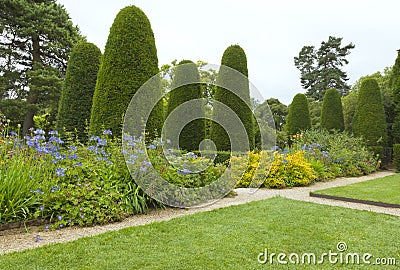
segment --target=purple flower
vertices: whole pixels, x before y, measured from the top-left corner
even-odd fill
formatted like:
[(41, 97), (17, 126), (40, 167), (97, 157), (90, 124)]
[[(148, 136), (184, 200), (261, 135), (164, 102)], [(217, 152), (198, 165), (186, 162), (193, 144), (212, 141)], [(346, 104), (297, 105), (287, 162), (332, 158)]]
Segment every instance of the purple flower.
[(60, 222), (62, 219), (62, 215), (60, 215), (57, 217)]
[(57, 168), (56, 171), (57, 176), (61, 177), (64, 176), (65, 176), (66, 169), (62, 168)]
[(75, 163), (74, 166), (81, 167), (82, 165), (82, 163), (80, 161), (79, 163)]
[(110, 130), (104, 130), (103, 133), (103, 135), (112, 135), (112, 131)]
[(39, 208), (41, 212), (42, 211), (44, 210), (44, 206), (40, 206)]
[(49, 225), (47, 225), (43, 228), (46, 230), (49, 230)]
[(156, 146), (152, 144), (150, 145), (146, 148), (151, 149), (155, 150), (156, 148)]
[(58, 131), (54, 130), (52, 130), (47, 133), (50, 135), (57, 135), (58, 133)]
[(90, 146), (86, 149), (89, 151), (92, 151), (96, 149), (95, 146)]
[(106, 146), (107, 145), (107, 141), (108, 140), (104, 139), (99, 138), (98, 141), (97, 146)]
[(82, 219), (84, 219), (85, 215), (83, 214), (79, 217)]
[(134, 140), (133, 139), (133, 137), (131, 135), (127, 135), (123, 137), (123, 140), (130, 141)]
[(184, 170), (178, 170), (178, 174), (182, 175), (186, 175), (191, 174), (191, 171), (187, 169), (182, 169)]
[(63, 224), (59, 224), (59, 228), (63, 228), (64, 225)]
[(70, 156), (69, 157), (70, 160), (76, 159), (79, 157), (75, 154), (74, 154)]
[(140, 167), (140, 170), (144, 172), (148, 170), (147, 169), (146, 167)]
[(99, 137), (97, 136), (91, 136), (89, 140), (92, 141), (98, 141), (99, 139)]
[(36, 135), (43, 135), (46, 133), (41, 129), (36, 129), (36, 131), (35, 129), (33, 133)]

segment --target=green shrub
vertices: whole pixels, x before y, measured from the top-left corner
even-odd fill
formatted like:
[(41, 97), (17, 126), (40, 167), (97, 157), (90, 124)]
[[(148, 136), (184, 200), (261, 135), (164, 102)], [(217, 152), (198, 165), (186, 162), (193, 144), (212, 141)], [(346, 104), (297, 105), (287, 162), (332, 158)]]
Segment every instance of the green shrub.
[[(169, 115), (175, 108), (188, 101), (202, 98), (202, 89), (200, 83), (194, 84), (186, 84), (189, 82), (199, 82), (200, 78), (198, 70), (195, 64), (191, 61), (187, 60), (182, 60), (175, 69), (175, 73), (172, 85), (173, 90), (167, 94), (169, 97), (168, 102), (167, 115)], [(179, 138), (179, 144), (180, 148), (189, 151), (194, 151), (199, 149), (199, 143), (205, 139), (205, 123), (204, 119), (196, 119), (186, 125), (181, 132)], [(182, 113), (199, 117), (205, 117), (202, 106), (197, 107), (191, 106), (188, 111), (181, 110), (180, 114)], [(174, 122), (170, 127), (175, 130), (181, 127), (173, 127)], [(175, 88), (178, 85), (182, 85), (181, 87)], [(168, 139), (168, 130), (166, 136)]]
[[(106, 44), (101, 66), (99, 72), (94, 96), (90, 122), (90, 134), (98, 134), (105, 128), (110, 128), (116, 136), (121, 135), (121, 126), (124, 115), (132, 98), (140, 87), (152, 77), (158, 73), (158, 60), (154, 37), (150, 23), (143, 11), (134, 6), (129, 6), (120, 10), (114, 21)], [(151, 137), (159, 134), (162, 122), (162, 104), (160, 102), (159, 106), (155, 108), (147, 123), (146, 129)], [(156, 86), (156, 91), (161, 91), (161, 87)]]
[(342, 131), (344, 130), (344, 125), (343, 110), (341, 100), (341, 96), (336, 89), (328, 89), (325, 93), (324, 97), (323, 102), (321, 117), (321, 127), (329, 131), (333, 130)]
[[(217, 87), (214, 97), (216, 101), (218, 101), (229, 107), (239, 118), (244, 127), (247, 132), (248, 140), (250, 149), (254, 149), (255, 141), (253, 122), (253, 116), (250, 103), (250, 97), (248, 77), (247, 60), (244, 50), (238, 45), (232, 45), (225, 50), (221, 61), (221, 67), (218, 74), (217, 83), (225, 88)], [(210, 136), (216, 146), (218, 151), (231, 151), (230, 139), (226, 132), (221, 125), (214, 122), (211, 126)], [(217, 115), (222, 116), (222, 112), (218, 107), (214, 107), (213, 118), (216, 119)], [(239, 75), (228, 68), (234, 69), (244, 75), (244, 77), (238, 76)]]
[(356, 136), (363, 137), (369, 147), (378, 145), (385, 146), (387, 142), (386, 119), (380, 90), (377, 81), (374, 79), (364, 79), (362, 82), (358, 95), (357, 105), (353, 122), (353, 131)]
[(83, 41), (73, 47), (68, 64), (66, 74), (63, 84), (57, 119), (56, 129), (60, 132), (64, 130), (68, 132), (76, 132), (78, 139), (82, 142), (87, 141), (87, 134), (84, 133), (87, 127), (90, 117), (93, 95), (95, 90), (97, 75), (100, 66), (101, 58), (101, 50), (94, 44)]
[(286, 130), (288, 135), (294, 135), (300, 132), (311, 128), (311, 122), (309, 112), (308, 102), (306, 96), (303, 94), (297, 94), (293, 99), (292, 103), (290, 104), (289, 109), (288, 115), (286, 121)]
[(397, 172), (400, 172), (400, 144), (394, 144), (393, 147), (393, 164)]
[(393, 100), (396, 106), (395, 111), (395, 115), (393, 123), (392, 128), (393, 143), (398, 144), (400, 143), (400, 52), (398, 49), (398, 55), (395, 61), (395, 63), (392, 69), (392, 73), (390, 81), (390, 85), (393, 92)]

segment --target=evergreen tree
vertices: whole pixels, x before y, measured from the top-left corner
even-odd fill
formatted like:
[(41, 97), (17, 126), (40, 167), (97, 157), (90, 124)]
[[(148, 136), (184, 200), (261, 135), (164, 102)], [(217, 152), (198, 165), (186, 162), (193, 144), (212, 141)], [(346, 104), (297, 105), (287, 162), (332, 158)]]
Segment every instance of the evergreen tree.
[[(168, 100), (167, 115), (168, 115), (179, 106), (188, 101), (202, 98), (202, 87), (200, 83), (190, 84), (186, 84), (192, 82), (200, 82), (200, 78), (198, 70), (195, 64), (191, 61), (187, 60), (183, 60), (176, 67), (173, 81), (172, 82), (172, 88), (173, 90), (168, 93), (169, 98)], [(196, 119), (186, 125), (181, 132), (179, 138), (179, 148), (189, 151), (194, 151), (199, 149), (199, 143), (205, 139), (205, 123), (204, 119)], [(195, 107), (191, 106), (188, 110), (181, 110), (179, 114), (183, 113), (188, 115), (192, 115), (197, 117), (204, 116), (203, 106)], [(168, 130), (167, 132), (167, 139), (168, 137)]]
[(374, 79), (368, 78), (363, 80), (359, 91), (356, 109), (353, 122), (353, 133), (357, 136), (363, 137), (369, 146), (385, 146), (387, 142), (387, 137), (385, 115), (381, 94), (377, 81)]
[(301, 50), (298, 56), (294, 58), (295, 66), (301, 71), (301, 84), (307, 91), (306, 95), (320, 101), (322, 101), (325, 91), (330, 88), (336, 88), (341, 95), (346, 95), (349, 91), (350, 87), (345, 83), (348, 81), (347, 74), (342, 69), (343, 65), (348, 64), (346, 57), (355, 46), (351, 43), (345, 46), (341, 47), (342, 38), (338, 38), (330, 36), (327, 42), (321, 42), (321, 47), (316, 51), (314, 46), (304, 46)]
[[(2, 0), (0, 4), (0, 27), (2, 34), (0, 45), (0, 74), (2, 78), (0, 82), (0, 98), (8, 98), (26, 100), (26, 108), (23, 129), (24, 134), (33, 126), (33, 116), (40, 110), (44, 111), (43, 104), (51, 99), (51, 104), (57, 104), (60, 92), (61, 83), (59, 82), (65, 70), (70, 50), (77, 41), (81, 38), (78, 28), (73, 25), (65, 8), (54, 0), (20, 0), (6, 1)], [(57, 83), (54, 76), (59, 77)]]
[[(251, 108), (249, 88), (247, 63), (247, 59), (244, 50), (238, 45), (232, 45), (227, 48), (224, 53), (221, 62), (221, 67), (217, 79), (217, 85), (223, 85), (224, 87), (218, 87), (215, 91), (214, 97), (216, 101), (218, 101), (229, 107), (239, 118), (247, 133), (248, 140), (250, 149), (254, 149), (255, 143), (255, 139), (253, 123), (253, 116)], [(222, 126), (214, 122), (213, 122), (210, 133), (212, 139), (216, 145), (218, 151), (231, 151), (230, 138)], [(220, 110), (214, 107), (213, 116), (214, 119), (222, 114)], [(231, 69), (235, 70), (244, 75), (243, 77), (232, 71)]]
[[(98, 76), (96, 87), (93, 99), (93, 103), (90, 122), (89, 134), (98, 134), (104, 128), (111, 129), (114, 135), (121, 135), (121, 126), (124, 115), (132, 98), (140, 87), (148, 80), (158, 73), (158, 61), (154, 35), (149, 20), (142, 10), (134, 6), (129, 6), (120, 10), (115, 19), (110, 30)], [(162, 115), (162, 103), (154, 111), (147, 123), (146, 128), (152, 137), (160, 131)]]
[(340, 131), (344, 131), (344, 125), (343, 110), (341, 101), (341, 97), (339, 93), (336, 89), (332, 88), (327, 90), (324, 96), (321, 117), (321, 127), (329, 131), (333, 130)]
[(290, 104), (289, 109), (288, 115), (286, 121), (286, 130), (289, 135), (294, 135), (300, 132), (311, 128), (311, 122), (309, 112), (308, 102), (307, 97), (303, 94), (297, 94), (293, 99), (292, 103)]
[(398, 144), (400, 144), (400, 50), (398, 50), (398, 55), (392, 70), (392, 73), (390, 81), (391, 88), (393, 92), (393, 98), (395, 109), (395, 116), (393, 122), (392, 129), (393, 143)]
[(92, 106), (92, 100), (96, 84), (97, 74), (99, 69), (101, 58), (101, 51), (96, 45), (86, 42), (80, 42), (75, 46), (71, 52), (70, 59), (68, 63), (67, 70), (63, 86), (57, 119), (57, 130), (61, 131), (65, 128), (66, 131), (72, 131), (76, 130), (79, 140), (83, 142), (86, 140), (85, 128), (90, 119), (90, 114)]

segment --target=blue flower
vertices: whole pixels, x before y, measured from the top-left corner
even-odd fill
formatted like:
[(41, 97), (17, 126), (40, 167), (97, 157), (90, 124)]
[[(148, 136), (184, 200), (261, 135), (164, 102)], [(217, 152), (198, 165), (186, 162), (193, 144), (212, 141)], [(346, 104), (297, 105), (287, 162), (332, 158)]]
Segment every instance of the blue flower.
[(90, 146), (86, 149), (89, 151), (92, 151), (96, 149), (96, 147), (94, 146)]
[(147, 167), (140, 167), (140, 170), (144, 172), (147, 171)]
[(44, 209), (44, 206), (40, 206), (39, 209), (41, 211), (45, 210)]
[(135, 164), (135, 161), (133, 160), (127, 160), (126, 163), (131, 165)]
[(128, 142), (127, 145), (130, 146), (135, 147), (136, 145), (136, 143), (132, 141), (130, 142)]
[(286, 163), (289, 161), (285, 159), (284, 158), (283, 162)]
[(104, 139), (99, 138), (98, 141), (97, 146), (106, 146), (107, 145), (107, 141), (108, 140)]
[(307, 145), (305, 143), (301, 148), (301, 150), (306, 150), (307, 149)]
[(135, 155), (131, 155), (130, 158), (131, 159), (137, 160), (136, 159), (139, 157)]
[(69, 157), (70, 160), (76, 159), (79, 157), (75, 154), (74, 154), (70, 156)]
[(39, 236), (41, 235), (36, 235), (35, 239), (33, 240), (36, 242), (40, 242), (38, 241), (42, 240), (44, 239)]
[(36, 129), (36, 131), (35, 129), (33, 133), (36, 135), (43, 135), (46, 133), (41, 129)]
[(88, 139), (91, 141), (98, 141), (99, 137), (97, 136), (92, 136)]
[(103, 135), (112, 135), (112, 131), (110, 130), (104, 130), (103, 133)]
[(57, 176), (61, 177), (64, 176), (65, 176), (66, 169), (64, 168), (57, 168), (56, 171)]
[(60, 215), (56, 218), (60, 221), (62, 220), (62, 215)]
[(131, 135), (127, 135), (123, 137), (123, 140), (130, 141), (134, 140), (133, 139), (133, 137)]
[(54, 130), (52, 130), (47, 133), (50, 135), (58, 135), (58, 131)]
[(270, 149), (273, 151), (276, 151), (280, 149), (280, 147), (276, 145)]
[(122, 150), (122, 154), (125, 155), (129, 154), (129, 152), (125, 150)]
[(49, 230), (49, 225), (47, 225), (43, 228), (46, 230)]
[(69, 150), (67, 151), (71, 152), (75, 152), (77, 149), (77, 147), (75, 146), (69, 146), (68, 148)]
[(178, 174), (182, 175), (186, 175), (191, 174), (191, 171), (187, 169), (182, 169), (184, 170), (178, 170)]
[(59, 224), (59, 228), (63, 228), (64, 225), (63, 224)]
[(136, 149), (136, 153), (140, 154), (144, 154), (144, 150), (142, 150), (138, 149), (137, 151)]
[(80, 161), (79, 163), (75, 163), (74, 166), (81, 167), (82, 165), (82, 163)]
[(154, 149), (152, 150), (156, 149), (156, 146), (152, 144), (147, 147), (149, 149)]
[(327, 151), (322, 151), (321, 153), (323, 157), (327, 158), (329, 156)]
[(151, 162), (147, 161), (143, 161), (142, 165), (145, 166), (150, 166), (151, 164)]
[(18, 134), (14, 131), (12, 131), (8, 134), (11, 136), (15, 136)]
[(85, 215), (83, 214), (80, 216), (82, 218), (80, 219), (84, 219)]

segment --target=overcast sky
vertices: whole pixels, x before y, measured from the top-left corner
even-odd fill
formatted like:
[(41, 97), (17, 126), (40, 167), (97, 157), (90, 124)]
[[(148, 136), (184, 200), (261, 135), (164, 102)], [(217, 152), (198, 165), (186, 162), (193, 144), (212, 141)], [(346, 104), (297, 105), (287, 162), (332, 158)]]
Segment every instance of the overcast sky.
[(363, 1), (349, 0), (323, 1), (319, 0), (248, 0), (244, 1), (230, 0), (201, 0), (194, 1), (172, 0), (57, 0), (66, 8), (72, 19), (89, 41), (94, 43), (103, 51), (112, 22), (120, 9), (128, 5), (136, 5), (144, 11), (150, 20), (155, 37), (158, 54), (159, 66), (177, 60), (188, 59), (193, 61), (202, 60), (212, 64), (220, 64), (223, 52), (229, 45), (238, 44), (245, 50), (248, 60), (249, 78), (266, 100), (273, 96), (288, 105), (296, 93), (305, 92), (301, 87), (299, 71), (295, 68), (293, 59), (305, 45), (313, 45), (317, 47), (330, 36), (343, 37), (342, 46), (352, 42), (355, 46), (348, 58), (350, 62), (344, 69), (348, 74), (350, 84), (354, 83), (359, 77), (383, 70), (387, 66), (393, 65), (397, 55), (396, 49), (400, 49), (399, 18), (400, 0)]

